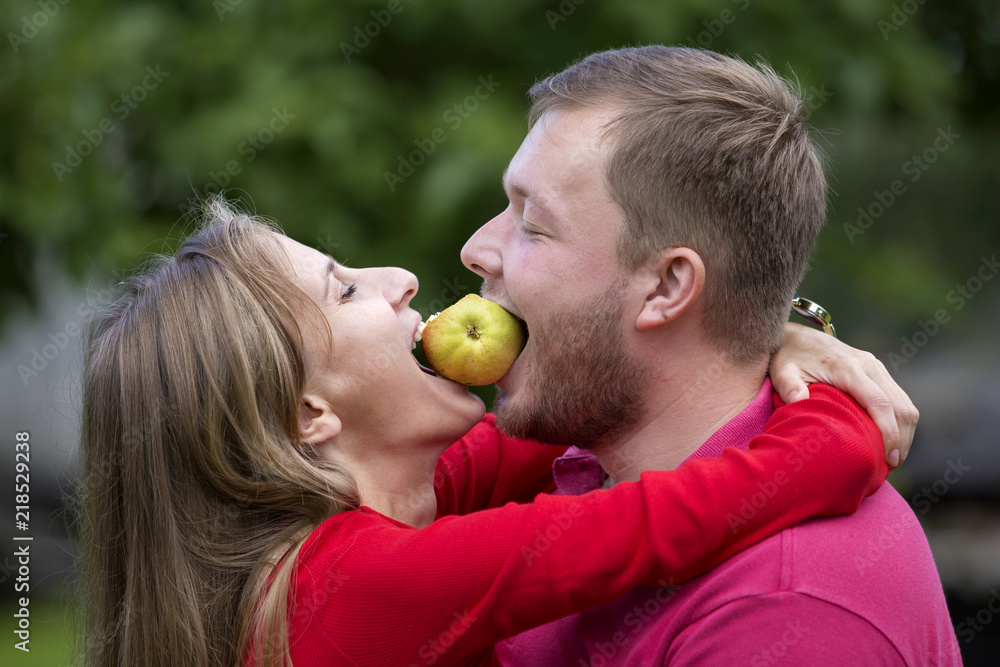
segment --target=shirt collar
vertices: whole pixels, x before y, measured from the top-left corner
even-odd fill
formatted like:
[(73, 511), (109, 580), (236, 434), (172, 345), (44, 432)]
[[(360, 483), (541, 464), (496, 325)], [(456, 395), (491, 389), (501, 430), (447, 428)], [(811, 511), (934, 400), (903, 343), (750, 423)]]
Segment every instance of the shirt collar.
[[(719, 429), (704, 443), (684, 460), (681, 465), (693, 459), (720, 456), (726, 447), (735, 447), (746, 451), (752, 438), (764, 431), (766, 423), (773, 413), (774, 407), (771, 397), (772, 387), (770, 379), (766, 377), (755, 399), (742, 411)], [(579, 495), (601, 487), (607, 476), (595, 455), (588, 450), (570, 447), (563, 455), (553, 461), (552, 469), (557, 495)]]

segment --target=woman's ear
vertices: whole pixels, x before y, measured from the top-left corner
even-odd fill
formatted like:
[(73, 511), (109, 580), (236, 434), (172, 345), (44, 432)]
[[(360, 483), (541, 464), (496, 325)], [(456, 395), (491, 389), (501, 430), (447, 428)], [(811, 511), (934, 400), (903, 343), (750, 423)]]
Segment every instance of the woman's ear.
[(682, 247), (671, 247), (663, 250), (640, 270), (647, 272), (647, 292), (644, 304), (637, 318), (636, 326), (641, 332), (677, 319), (697, 300), (704, 286), (705, 268), (699, 254), (690, 248)]
[(317, 445), (333, 439), (341, 433), (342, 423), (338, 416), (334, 413), (329, 403), (316, 394), (305, 394), (300, 401), (298, 409), (298, 422), (301, 441), (308, 444)]

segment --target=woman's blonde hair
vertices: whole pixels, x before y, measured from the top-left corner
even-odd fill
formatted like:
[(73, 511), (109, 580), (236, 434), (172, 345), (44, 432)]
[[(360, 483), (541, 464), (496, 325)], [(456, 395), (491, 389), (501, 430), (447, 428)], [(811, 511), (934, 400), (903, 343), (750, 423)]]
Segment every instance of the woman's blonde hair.
[(297, 410), (305, 378), (303, 339), (296, 317), (322, 314), (291, 278), (291, 266), (273, 225), (235, 212), (220, 195), (206, 202), (204, 221), (171, 258), (160, 256), (124, 285), (124, 293), (93, 320), (88, 333), (83, 383), (81, 537), (87, 663), (96, 666), (234, 666), (244, 664), (250, 651), (259, 665), (289, 664), (288, 592), (295, 558), (307, 535), (333, 513), (359, 506), (357, 487), (346, 471), (311, 456), (298, 437)]

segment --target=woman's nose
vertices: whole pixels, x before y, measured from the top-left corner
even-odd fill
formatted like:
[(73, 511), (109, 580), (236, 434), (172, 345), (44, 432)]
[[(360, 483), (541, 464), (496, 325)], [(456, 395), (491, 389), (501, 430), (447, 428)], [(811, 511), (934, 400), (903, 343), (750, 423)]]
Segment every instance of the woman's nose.
[(383, 293), (387, 301), (397, 310), (407, 307), (419, 288), (418, 278), (411, 272), (398, 267), (384, 267), (380, 270), (383, 283)]

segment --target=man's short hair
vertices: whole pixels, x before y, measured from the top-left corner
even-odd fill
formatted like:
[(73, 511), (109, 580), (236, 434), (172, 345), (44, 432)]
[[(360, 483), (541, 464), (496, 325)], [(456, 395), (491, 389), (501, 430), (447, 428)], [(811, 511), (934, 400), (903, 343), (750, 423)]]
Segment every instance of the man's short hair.
[(752, 67), (741, 60), (697, 49), (649, 46), (592, 53), (562, 72), (542, 80), (530, 89), (532, 125), (548, 110), (611, 109), (616, 115), (605, 128), (610, 147), (605, 169), (609, 192), (626, 214), (626, 228), (618, 247), (621, 263), (632, 271), (665, 247), (689, 247), (698, 252), (706, 266), (703, 330), (738, 363), (749, 363), (778, 349), (796, 287), (806, 269), (810, 252), (825, 217), (825, 182), (821, 160), (806, 128), (804, 103), (790, 85), (765, 64)]

